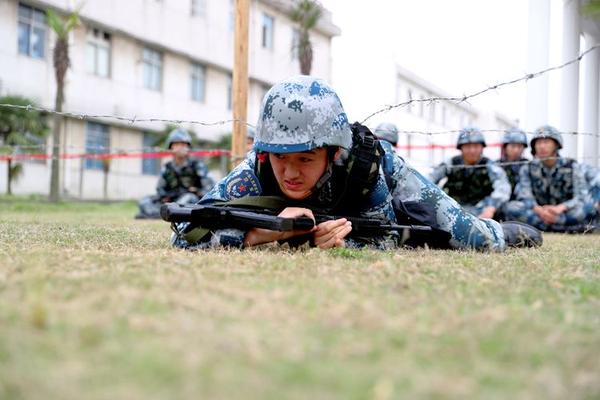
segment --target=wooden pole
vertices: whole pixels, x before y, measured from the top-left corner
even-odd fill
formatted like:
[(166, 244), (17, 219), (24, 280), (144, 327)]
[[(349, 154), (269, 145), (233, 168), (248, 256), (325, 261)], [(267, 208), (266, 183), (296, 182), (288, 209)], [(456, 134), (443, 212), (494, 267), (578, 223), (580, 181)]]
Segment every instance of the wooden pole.
[(236, 165), (244, 158), (246, 151), (247, 119), (248, 85), (248, 41), (249, 19), (249, 0), (235, 0), (236, 4), (235, 23), (234, 55), (233, 78), (233, 119), (235, 120), (233, 124), (232, 143), (232, 167)]

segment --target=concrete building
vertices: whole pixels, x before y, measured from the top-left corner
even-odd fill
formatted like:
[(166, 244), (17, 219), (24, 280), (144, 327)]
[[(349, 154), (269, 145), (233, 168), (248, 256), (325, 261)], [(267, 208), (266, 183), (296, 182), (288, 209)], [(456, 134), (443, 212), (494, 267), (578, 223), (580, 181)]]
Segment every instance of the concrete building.
[[(379, 122), (393, 122), (402, 131), (399, 136), (398, 150), (401, 155), (409, 160), (417, 168), (426, 173), (429, 168), (460, 152), (455, 147), (459, 129), (469, 125), (475, 125), (482, 129), (494, 130), (494, 132), (485, 132), (486, 140), (489, 144), (498, 143), (503, 133), (495, 131), (501, 131), (517, 125), (516, 121), (511, 120), (499, 113), (475, 108), (468, 103), (461, 103), (454, 101), (443, 100), (431, 102), (421, 100), (432, 98), (444, 98), (453, 97), (433, 84), (401, 66), (396, 66), (396, 104), (405, 103), (414, 100), (410, 105), (399, 107), (378, 117), (369, 125), (374, 129)], [(493, 159), (499, 158), (500, 153), (499, 147), (489, 146), (484, 151), (485, 155)], [(442, 134), (423, 134), (436, 132), (447, 132)], [(451, 134), (447, 131), (457, 131)]]
[[(585, 55), (581, 62), (574, 63), (562, 69), (560, 73), (560, 93), (555, 99), (549, 95), (549, 80), (547, 75), (530, 81), (527, 87), (527, 106), (525, 126), (529, 131), (549, 122), (555, 123), (561, 131), (591, 133), (591, 135), (564, 135), (565, 146), (562, 155), (578, 158), (591, 165), (600, 165), (599, 117), (600, 69), (600, 47)], [(550, 32), (561, 28), (552, 24), (551, 11), (560, 11), (562, 18), (561, 38), (562, 43), (561, 62), (565, 63), (578, 57), (580, 53), (600, 44), (600, 21), (582, 15), (581, 10), (586, 0), (560, 0), (560, 10), (552, 9), (550, 0), (529, 0), (528, 71), (538, 71), (549, 67), (550, 46), (560, 44), (551, 42)], [(550, 115), (551, 105), (548, 101), (556, 101), (559, 115)]]
[[(91, 116), (114, 115), (140, 119), (161, 119), (211, 122), (231, 119), (231, 96), (235, 0), (87, 0), (80, 12), (82, 23), (70, 36), (71, 67), (67, 74), (65, 110)], [(46, 21), (45, 11), (50, 8), (66, 15), (76, 4), (69, 0), (1, 0), (0, 8), (0, 95), (14, 94), (30, 97), (43, 107), (53, 108), (56, 89), (52, 59), (52, 46), (55, 39)], [(249, 74), (250, 78), (248, 108), (249, 122), (255, 124), (263, 95), (274, 82), (300, 72), (294, 46), (299, 32), (288, 16), (292, 1), (252, 0), (250, 13)], [(68, 118), (62, 133), (62, 153), (137, 151), (147, 148), (154, 142), (154, 133), (164, 129), (164, 122), (128, 122), (102, 117), (91, 117), (86, 119)], [(135, 198), (153, 192), (161, 160), (123, 157), (111, 160), (108, 178), (108, 199)], [(102, 161), (76, 158), (61, 162), (61, 187), (64, 195), (83, 198), (101, 198), (103, 194)], [(314, 48), (313, 75), (331, 80), (331, 38), (341, 32), (331, 21), (331, 16), (326, 10), (311, 37)], [(50, 162), (26, 162), (24, 177), (12, 186), (15, 193), (48, 193)], [(193, 130), (201, 139), (215, 139), (232, 130), (230, 124), (206, 125), (182, 125)], [(6, 163), (0, 163), (0, 192), (6, 188)]]

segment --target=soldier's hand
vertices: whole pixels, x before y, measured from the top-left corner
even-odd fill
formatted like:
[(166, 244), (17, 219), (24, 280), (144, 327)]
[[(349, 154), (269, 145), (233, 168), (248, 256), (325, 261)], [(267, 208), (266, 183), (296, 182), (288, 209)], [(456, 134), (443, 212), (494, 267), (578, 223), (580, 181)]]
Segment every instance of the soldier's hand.
[(190, 188), (189, 186), (188, 191), (192, 193), (196, 193), (198, 192), (198, 188), (193, 186), (191, 187)]
[(345, 247), (345, 242), (344, 238), (351, 232), (352, 228), (351, 222), (344, 218), (333, 220), (324, 222), (318, 225), (316, 230), (314, 233), (314, 242), (317, 247), (324, 249), (335, 247)]
[[(297, 230), (293, 231), (281, 232), (258, 228), (250, 229), (246, 234), (244, 240), (244, 244), (246, 247), (260, 244), (289, 239), (294, 236), (303, 235), (317, 230), (316, 225), (312, 229), (305, 231), (299, 231)], [(294, 218), (306, 216), (314, 220), (314, 215), (310, 209), (295, 207), (287, 207), (278, 215), (279, 217), (290, 218)]]
[(565, 205), (559, 204), (561, 205), (548, 205), (544, 207), (547, 210), (553, 215), (556, 216), (558, 216), (563, 213), (567, 210), (567, 207)]
[(552, 224), (556, 222), (557, 216), (552, 213), (544, 206), (537, 206), (533, 208), (533, 211), (541, 218), (544, 223), (548, 224)]
[(496, 208), (492, 206), (487, 206), (489, 207), (485, 207), (478, 217), (481, 218), (492, 219), (496, 211)]

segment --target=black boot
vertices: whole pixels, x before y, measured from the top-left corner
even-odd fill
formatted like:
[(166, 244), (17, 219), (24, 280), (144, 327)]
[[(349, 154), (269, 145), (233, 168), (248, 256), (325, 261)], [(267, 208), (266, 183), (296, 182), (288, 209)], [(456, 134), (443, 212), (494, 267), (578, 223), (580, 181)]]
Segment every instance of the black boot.
[(508, 247), (537, 247), (542, 245), (543, 241), (542, 232), (531, 225), (515, 221), (507, 221), (501, 223), (504, 233), (505, 242)]

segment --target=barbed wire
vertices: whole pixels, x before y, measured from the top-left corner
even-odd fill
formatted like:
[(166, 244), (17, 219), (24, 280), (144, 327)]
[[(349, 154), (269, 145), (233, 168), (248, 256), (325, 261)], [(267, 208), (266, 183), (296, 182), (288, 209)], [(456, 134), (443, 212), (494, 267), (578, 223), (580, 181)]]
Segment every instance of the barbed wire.
[(579, 54), (579, 56), (562, 64), (544, 69), (536, 72), (526, 74), (522, 77), (490, 86), (486, 88), (461, 97), (434, 97), (418, 99), (411, 99), (405, 102), (389, 105), (370, 114), (360, 122), (363, 124), (374, 116), (391, 110), (397, 108), (408, 106), (414, 103), (435, 103), (441, 101), (445, 101), (458, 103), (458, 104), (466, 102), (470, 99), (481, 95), (487, 92), (496, 90), (502, 87), (514, 84), (532, 79), (555, 70), (558, 70), (580, 61), (584, 56), (600, 47), (600, 45), (595, 45)]
[[(16, 109), (22, 109), (28, 111), (35, 111), (83, 120), (93, 119), (108, 120), (114, 120), (127, 123), (131, 125), (138, 123), (167, 123), (177, 125), (186, 124), (204, 126), (218, 126), (237, 122), (256, 129), (255, 125), (243, 120), (237, 119), (231, 119), (219, 120), (210, 122), (197, 120), (158, 118), (139, 118), (135, 115), (131, 117), (107, 114), (93, 114), (81, 113), (70, 111), (57, 111), (44, 107), (36, 106), (31, 104), (25, 105), (19, 105), (4, 103), (0, 103), (0, 107)], [(526, 74), (522, 77), (496, 84), (484, 89), (459, 97), (433, 97), (417, 99), (411, 99), (407, 101), (391, 105), (388, 105), (372, 113), (362, 120), (363, 124), (374, 116), (389, 111), (393, 109), (412, 105), (414, 103), (434, 103), (442, 101), (454, 102), (459, 104), (490, 91), (497, 90), (503, 87), (532, 79), (553, 71), (561, 69), (578, 62), (585, 56), (591, 52), (600, 48), (600, 45), (595, 45), (584, 51), (577, 57), (562, 64), (544, 69), (536, 72)], [(456, 133), (456, 131), (428, 132), (416, 131), (404, 131), (404, 133), (417, 133), (427, 135), (433, 135), (449, 133)], [(598, 133), (566, 132), (564, 133), (569, 134), (600, 136)]]
[(128, 123), (129, 125), (133, 125), (136, 123), (156, 123), (154, 122), (168, 123), (176, 125), (188, 124), (192, 125), (209, 126), (215, 126), (238, 122), (247, 126), (255, 128), (254, 125), (246, 121), (238, 119), (233, 119), (219, 120), (210, 122), (195, 120), (156, 118), (138, 118), (137, 116), (129, 117), (107, 114), (94, 114), (80, 113), (68, 111), (56, 111), (45, 107), (35, 106), (30, 104), (26, 105), (18, 105), (6, 103), (0, 103), (0, 107), (16, 109), (22, 109), (28, 111), (36, 111), (44, 113), (83, 120), (93, 119), (114, 120)]

